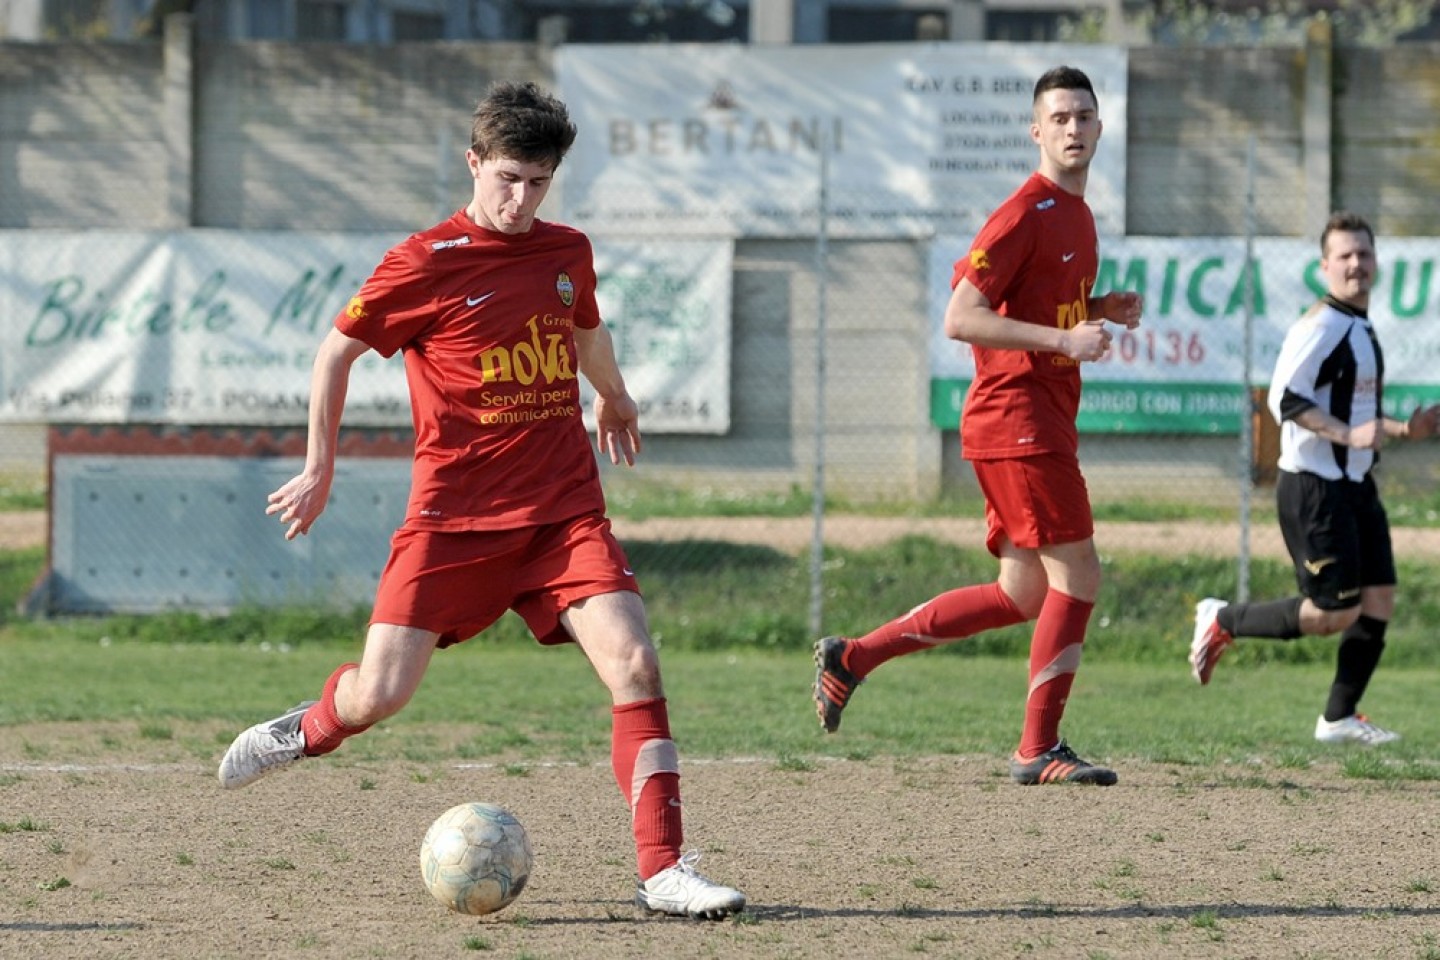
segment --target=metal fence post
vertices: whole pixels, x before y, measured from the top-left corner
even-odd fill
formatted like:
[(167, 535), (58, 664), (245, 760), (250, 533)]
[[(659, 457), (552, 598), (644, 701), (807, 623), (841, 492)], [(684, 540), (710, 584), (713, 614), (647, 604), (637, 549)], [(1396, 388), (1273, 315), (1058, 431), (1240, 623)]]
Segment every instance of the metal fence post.
[(810, 556), (810, 597), (809, 624), (811, 635), (818, 636), (822, 633), (823, 613), (823, 562), (824, 544), (823, 531), (825, 508), (826, 363), (828, 268), (829, 137), (822, 133), (819, 139), (819, 169), (817, 227), (815, 253), (817, 296), (815, 367), (815, 412), (814, 467), (812, 489), (812, 538)]

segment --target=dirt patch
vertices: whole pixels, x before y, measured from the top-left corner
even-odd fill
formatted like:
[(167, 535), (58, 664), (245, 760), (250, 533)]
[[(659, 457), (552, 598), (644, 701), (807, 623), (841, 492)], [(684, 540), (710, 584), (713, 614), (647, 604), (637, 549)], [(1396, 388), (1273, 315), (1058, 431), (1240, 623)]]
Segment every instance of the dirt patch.
[(44, 546), (47, 540), (48, 530), (48, 517), (45, 511), (21, 511), (19, 512), (0, 512), (0, 549), (16, 550)]
[[(762, 543), (792, 554), (808, 549), (815, 538), (812, 518), (746, 518), (695, 518), (634, 520), (614, 519), (614, 528), (621, 539), (670, 541), (696, 539)], [(1165, 556), (1189, 554), (1236, 556), (1240, 550), (1240, 532), (1237, 524), (1178, 521), (1097, 523), (1095, 542), (1101, 553), (1139, 553)], [(982, 520), (959, 518), (886, 518), (837, 516), (825, 518), (822, 527), (825, 543), (854, 549), (878, 546), (904, 536), (925, 536), (960, 545), (983, 548), (986, 528)], [(1440, 529), (1398, 528), (1393, 529), (1394, 546), (1400, 557), (1440, 558)], [(1248, 548), (1254, 557), (1287, 558), (1280, 532), (1272, 522), (1252, 527)]]
[[(634, 520), (614, 518), (613, 527), (622, 539), (659, 541), (708, 540), (766, 545), (788, 553), (799, 554), (809, 548), (815, 535), (812, 518), (707, 517)], [(1151, 522), (1104, 522), (1097, 524), (1096, 543), (1102, 553), (1115, 553), (1239, 555), (1239, 528), (1236, 524), (1171, 521)], [(858, 549), (878, 546), (904, 536), (926, 536), (966, 546), (983, 547), (985, 534), (984, 521), (965, 518), (901, 518), (834, 516), (823, 520), (823, 540), (830, 545)], [(45, 545), (47, 536), (47, 515), (42, 511), (0, 513), (0, 549), (18, 549)], [(1440, 558), (1440, 529), (1398, 527), (1392, 531), (1396, 550), (1401, 557)], [(1284, 559), (1286, 555), (1278, 529), (1268, 523), (1253, 527), (1248, 547), (1252, 556)]]
[[(0, 952), (9, 958), (313, 958), (487, 956), (606, 960), (641, 957), (796, 958), (996, 957), (1017, 955), (1135, 957), (1412, 956), (1433, 940), (1437, 898), (1433, 845), (1439, 784), (1347, 782), (1336, 769), (1198, 768), (1124, 761), (1116, 788), (1019, 787), (1007, 782), (1001, 757), (789, 762), (686, 759), (685, 780), (689, 841), (704, 852), (702, 870), (748, 891), (752, 905), (742, 919), (706, 924), (644, 917), (630, 903), (633, 880), (627, 816), (607, 765), (419, 765), (400, 761), (351, 763), (338, 754), (233, 793), (217, 787), (212, 761), (163, 745), (122, 752), (62, 724), (8, 729), (0, 758)], [(419, 882), (417, 849), (431, 818), (468, 798), (502, 803), (525, 821), (537, 852), (533, 879), (518, 903), (489, 918), (462, 917), (439, 908)]]

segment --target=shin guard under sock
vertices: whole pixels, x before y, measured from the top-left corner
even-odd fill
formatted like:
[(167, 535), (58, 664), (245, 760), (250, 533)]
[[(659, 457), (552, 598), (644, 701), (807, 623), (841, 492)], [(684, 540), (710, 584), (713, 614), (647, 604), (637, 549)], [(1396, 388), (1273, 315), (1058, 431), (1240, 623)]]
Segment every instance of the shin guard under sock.
[(639, 878), (647, 879), (679, 861), (683, 839), (678, 752), (671, 738), (665, 698), (654, 698), (617, 706), (612, 709), (612, 768), (619, 787), (631, 810)]

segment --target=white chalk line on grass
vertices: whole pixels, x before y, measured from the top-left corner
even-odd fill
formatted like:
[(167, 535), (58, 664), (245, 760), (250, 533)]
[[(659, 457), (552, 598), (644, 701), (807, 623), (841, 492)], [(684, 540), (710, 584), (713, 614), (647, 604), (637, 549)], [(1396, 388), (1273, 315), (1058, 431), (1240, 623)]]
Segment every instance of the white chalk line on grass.
[[(142, 774), (211, 772), (214, 767), (192, 764), (169, 763), (163, 764), (124, 763), (102, 764), (58, 763), (53, 764), (33, 763), (0, 763), (0, 773), (15, 774), (99, 774), (132, 773)], [(610, 762), (606, 760), (589, 763), (566, 761), (461, 762), (446, 765), (446, 769), (461, 771), (484, 770), (512, 770), (516, 768), (550, 769), (591, 767), (596, 768), (609, 768)], [(775, 764), (782, 761), (772, 757), (729, 757), (725, 758), (682, 758), (682, 766)], [(805, 759), (809, 763), (848, 762), (843, 758), (815, 757)], [(427, 766), (422, 761), (406, 761), (402, 759), (398, 761)], [(348, 769), (365, 770), (360, 765)]]

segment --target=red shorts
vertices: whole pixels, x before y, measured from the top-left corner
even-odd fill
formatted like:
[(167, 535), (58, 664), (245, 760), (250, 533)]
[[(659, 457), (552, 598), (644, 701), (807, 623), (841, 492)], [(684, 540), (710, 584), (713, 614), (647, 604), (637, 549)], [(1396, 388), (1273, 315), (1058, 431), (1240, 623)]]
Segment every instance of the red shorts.
[(595, 512), (551, 525), (498, 531), (436, 532), (399, 529), (392, 538), (390, 556), (379, 583), (370, 622), (418, 628), (439, 634), (441, 648), (469, 639), (493, 624), (507, 609), (515, 609), (541, 644), (556, 644), (574, 640), (558, 620), (562, 611), (587, 597), (622, 591), (639, 592), (638, 583), (606, 517)]
[(1044, 546), (1084, 541), (1093, 537), (1094, 526), (1087, 488), (1076, 457), (1064, 454), (1045, 454), (1032, 457), (971, 461), (986, 503), (987, 549), (998, 558), (1002, 538), (1008, 538), (1017, 548), (1034, 549)]

